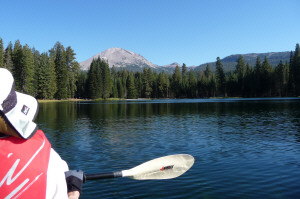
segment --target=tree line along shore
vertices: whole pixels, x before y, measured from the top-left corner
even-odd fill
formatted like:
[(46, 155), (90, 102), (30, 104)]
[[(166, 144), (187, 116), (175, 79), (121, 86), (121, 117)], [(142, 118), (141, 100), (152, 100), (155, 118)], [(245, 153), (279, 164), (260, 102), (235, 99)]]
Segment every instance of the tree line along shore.
[(184, 64), (180, 67), (177, 65), (173, 73), (157, 72), (149, 68), (145, 67), (142, 72), (134, 72), (114, 67), (110, 67), (106, 61), (99, 58), (93, 60), (88, 71), (82, 71), (79, 64), (76, 60), (76, 54), (73, 49), (69, 46), (65, 48), (59, 41), (47, 52), (41, 53), (34, 48), (30, 48), (27, 44), (23, 45), (18, 39), (13, 45), (10, 41), (5, 49), (3, 41), (0, 37), (0, 67), (5, 68), (11, 71), (15, 79), (15, 85), (17, 90), (31, 95), (43, 101), (52, 100), (77, 99), (126, 99), (149, 98), (198, 98), (221, 97), (289, 97), (300, 96), (300, 57), (299, 44), (296, 44), (295, 50), (290, 52), (290, 61), (283, 63), (281, 60), (276, 67), (272, 67), (266, 57), (262, 61), (258, 56), (254, 66), (245, 63), (242, 54), (238, 59), (235, 69), (225, 73), (220, 57), (216, 57), (216, 70), (213, 72), (207, 64), (205, 71), (195, 71), (191, 70)]

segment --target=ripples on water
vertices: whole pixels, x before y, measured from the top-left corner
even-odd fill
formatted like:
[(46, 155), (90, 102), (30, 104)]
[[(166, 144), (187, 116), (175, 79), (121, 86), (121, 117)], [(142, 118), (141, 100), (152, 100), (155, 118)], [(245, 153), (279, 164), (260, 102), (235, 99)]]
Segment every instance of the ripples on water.
[(84, 184), (84, 190), (81, 198), (300, 198), (300, 99), (261, 99), (239, 100), (235, 99), (221, 100), (207, 100), (162, 100), (140, 101), (127, 101), (103, 103), (61, 103), (41, 104), (37, 122), (46, 133), (54, 148), (68, 163), (71, 169), (81, 169), (88, 173), (96, 173), (122, 170), (131, 168), (149, 160), (170, 154), (187, 153), (195, 156), (195, 164), (187, 173), (175, 179), (160, 181), (139, 181), (123, 178), (91, 181)]

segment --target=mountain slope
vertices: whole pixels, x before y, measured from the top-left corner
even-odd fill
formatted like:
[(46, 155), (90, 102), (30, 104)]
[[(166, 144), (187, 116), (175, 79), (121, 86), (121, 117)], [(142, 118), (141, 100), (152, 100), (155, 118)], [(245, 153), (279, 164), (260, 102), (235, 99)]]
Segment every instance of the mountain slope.
[(103, 59), (108, 61), (109, 67), (113, 67), (113, 66), (117, 67), (128, 68), (134, 69), (133, 68), (137, 69), (142, 69), (145, 67), (157, 68), (157, 65), (153, 64), (147, 60), (142, 56), (131, 51), (120, 48), (110, 48), (98, 54), (97, 54), (90, 58), (85, 61), (81, 62), (80, 65), (82, 70), (88, 70), (93, 59), (97, 59), (99, 56), (102, 60)]

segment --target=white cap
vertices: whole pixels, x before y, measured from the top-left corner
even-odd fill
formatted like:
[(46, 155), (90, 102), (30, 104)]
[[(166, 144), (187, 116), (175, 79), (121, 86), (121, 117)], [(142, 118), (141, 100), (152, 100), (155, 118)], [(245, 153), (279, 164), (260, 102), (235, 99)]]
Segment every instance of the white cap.
[[(24, 139), (28, 139), (33, 136), (37, 129), (37, 125), (33, 121), (37, 115), (38, 109), (38, 103), (36, 99), (32, 96), (21, 93), (15, 91), (14, 79), (11, 73), (6, 69), (0, 67), (0, 114), (4, 119), (16, 132), (9, 132), (9, 134), (14, 136), (23, 138)], [(0, 133), (5, 133), (4, 131)]]

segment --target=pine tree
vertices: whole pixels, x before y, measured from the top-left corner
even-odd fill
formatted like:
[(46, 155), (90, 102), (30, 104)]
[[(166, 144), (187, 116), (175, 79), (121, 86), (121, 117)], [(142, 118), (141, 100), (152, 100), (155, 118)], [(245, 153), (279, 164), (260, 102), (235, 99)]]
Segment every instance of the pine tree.
[(255, 75), (254, 81), (255, 79), (254, 84), (255, 96), (258, 97), (262, 96), (263, 88), (263, 75), (261, 63), (260, 58), (261, 57), (257, 57), (256, 62), (254, 69), (254, 77)]
[(4, 54), (5, 54), (4, 50), (3, 41), (1, 37), (0, 39), (0, 68), (4, 68), (5, 67), (4, 62)]
[(159, 73), (157, 81), (158, 97), (159, 98), (164, 98), (165, 96), (165, 88), (166, 80), (164, 74), (164, 72), (160, 73)]
[(15, 45), (12, 53), (13, 57), (13, 66), (14, 64), (13, 73), (17, 90), (28, 94), (33, 95), (35, 94), (34, 85), (33, 87), (34, 81), (34, 67), (32, 50), (31, 50), (27, 44), (23, 48), (18, 39), (15, 43)]
[(38, 66), (39, 70), (37, 71), (38, 77), (38, 79), (37, 95), (39, 99), (53, 99), (54, 95), (55, 94), (57, 89), (56, 84), (55, 64), (53, 58), (50, 57), (49, 58), (47, 53), (42, 53), (40, 58), (39, 67)]
[(181, 70), (182, 74), (181, 89), (181, 93), (182, 97), (187, 97), (187, 91), (189, 86), (188, 83), (188, 74), (186, 65), (183, 62), (182, 68), (182, 72)]
[(255, 80), (254, 75), (254, 71), (252, 67), (247, 63), (246, 67), (245, 84), (245, 90), (244, 97), (253, 97), (255, 92), (254, 88), (255, 84), (254, 85)]
[(128, 71), (125, 69), (126, 70), (122, 70), (120, 76), (120, 80), (119, 84), (120, 84), (118, 88), (119, 88), (119, 90), (121, 98), (127, 98), (127, 91), (126, 84), (128, 75)]
[(203, 74), (201, 73), (199, 74), (200, 76), (198, 84), (198, 91), (200, 96), (202, 97), (206, 97), (215, 96), (216, 89), (215, 78), (215, 77), (212, 72), (208, 63), (206, 67), (206, 68)]
[(93, 60), (91, 63), (90, 68), (88, 74), (88, 81), (87, 79), (88, 87), (88, 97), (91, 99), (96, 99), (102, 97), (102, 89), (101, 70), (99, 63), (99, 59), (101, 58), (96, 59), (98, 60), (93, 59)]
[(288, 92), (289, 76), (289, 68), (290, 68), (288, 63), (286, 62), (283, 69), (283, 94), (286, 96), (288, 96)]
[(7, 69), (12, 72), (14, 71), (14, 67), (12, 58), (13, 50), (12, 44), (10, 41), (9, 43), (6, 49), (5, 48), (4, 61), (4, 67)]
[(76, 98), (87, 98), (87, 82), (88, 76), (86, 71), (79, 71), (78, 80), (76, 84), (77, 89), (76, 94)]
[(154, 71), (152, 74), (152, 87), (151, 98), (158, 98), (158, 83), (157, 85), (158, 74)]
[(127, 98), (130, 99), (135, 99), (136, 97), (136, 92), (134, 79), (134, 75), (133, 73), (129, 73), (127, 80), (127, 92), (128, 90)]
[(69, 79), (68, 90), (68, 96), (74, 99), (77, 88), (76, 84), (77, 84), (79, 72), (80, 70), (80, 66), (78, 62), (74, 60), (76, 60), (75, 56), (76, 54), (73, 49), (70, 46), (66, 48), (66, 63), (68, 67), (68, 75)]
[(165, 81), (164, 88), (165, 97), (168, 98), (169, 98), (170, 94), (170, 82), (171, 76), (168, 74), (164, 74), (165, 78), (164, 77)]
[(57, 78), (55, 62), (55, 58), (51, 56), (49, 56), (49, 64), (47, 72), (46, 72), (48, 76), (48, 91), (48, 95), (47, 95), (49, 99), (53, 99), (54, 98), (57, 91)]
[(122, 81), (123, 80), (119, 79), (117, 80), (118, 94), (119, 98), (123, 98), (121, 99), (125, 98), (124, 84), (123, 86)]
[(34, 73), (34, 78), (33, 82), (34, 88), (34, 96), (37, 97), (38, 87), (38, 73), (40, 62), (40, 58), (41, 56), (39, 51), (34, 48), (32, 49), (33, 57)]
[(54, 47), (50, 52), (50, 56), (54, 55), (55, 59), (54, 58), (55, 66), (55, 70), (57, 78), (57, 87), (56, 98), (59, 99), (65, 99), (69, 97), (70, 97), (68, 92), (69, 84), (69, 75), (68, 66), (66, 60), (66, 52), (63, 46), (60, 42), (57, 42)]
[(150, 68), (144, 68), (143, 71), (143, 93), (144, 97), (149, 98), (151, 97), (152, 91), (153, 82), (151, 81), (153, 80), (152, 77), (152, 72)]
[(102, 98), (105, 99), (110, 97), (112, 90), (112, 84), (110, 72), (109, 65), (106, 61), (102, 60), (99, 58), (98, 58), (100, 62), (102, 78), (102, 87), (103, 85), (102, 92)]
[(135, 75), (135, 82), (137, 93), (137, 97), (142, 97), (143, 89), (143, 84), (142, 73), (140, 72), (136, 72)]
[(112, 97), (114, 98), (118, 98), (118, 93), (117, 78), (118, 78), (117, 74), (118, 74), (116, 69), (114, 65), (111, 69), (111, 73), (112, 85)]
[(174, 72), (172, 76), (171, 87), (172, 85), (172, 90), (176, 98), (180, 97), (181, 83), (181, 73), (179, 67), (180, 66), (176, 66)]
[(217, 57), (216, 66), (216, 78), (218, 91), (224, 96), (226, 96), (226, 82), (225, 75), (224, 71), (223, 66), (219, 57)]
[(32, 52), (32, 51), (27, 44), (23, 48), (22, 65), (23, 63), (23, 71), (21, 76), (23, 81), (22, 82), (22, 87), (21, 91), (28, 94), (33, 96), (35, 95), (34, 80), (34, 60)]
[(197, 80), (194, 74), (194, 71), (190, 71), (189, 74), (189, 84), (188, 82), (189, 87), (188, 90), (189, 88), (189, 93), (188, 97), (194, 98), (197, 97)]
[(211, 78), (212, 74), (212, 72), (210, 68), (210, 66), (211, 65), (207, 64), (204, 74), (208, 79)]
[(198, 97), (205, 97), (209, 96), (208, 91), (208, 79), (205, 74), (205, 71), (199, 71), (198, 75), (197, 88)]
[(295, 50), (292, 64), (294, 66), (292, 66), (294, 70), (295, 74), (294, 74), (295, 90), (295, 94), (296, 96), (300, 96), (300, 49), (299, 44), (296, 44), (296, 46)]
[(227, 91), (229, 96), (236, 96), (240, 95), (241, 89), (239, 85), (238, 87), (238, 74), (235, 72), (230, 71), (229, 73), (230, 74), (226, 76), (227, 80), (226, 81), (226, 85)]
[(282, 96), (284, 84), (284, 65), (282, 61), (280, 61), (280, 62), (275, 69), (274, 75), (275, 77), (275, 87), (274, 85), (275, 89), (275, 94), (279, 96)]
[(235, 73), (237, 76), (237, 80), (239, 93), (238, 91), (236, 94), (240, 93), (241, 96), (243, 96), (245, 92), (245, 79), (246, 69), (246, 65), (245, 63), (242, 55), (240, 55), (237, 61), (236, 70), (235, 68)]
[(217, 84), (216, 75), (214, 75), (210, 78), (209, 83), (209, 96), (213, 96), (214, 97), (216, 96), (217, 88)]
[(12, 53), (13, 69), (13, 74), (15, 82), (16, 90), (21, 91), (22, 93), (24, 83), (24, 79), (23, 76), (25, 73), (25, 72), (22, 61), (23, 61), (23, 49), (22, 45), (21, 45), (19, 40), (17, 40), (14, 45), (13, 51)]
[(295, 75), (296, 71), (295, 73), (294, 60), (293, 62), (294, 56), (294, 54), (291, 50), (290, 55), (290, 59), (289, 64), (290, 68), (289, 73), (289, 91), (290, 95), (294, 96), (295, 94)]
[(163, 97), (165, 98), (169, 98), (170, 84), (170, 78), (169, 76), (171, 75), (164, 73), (166, 72), (162, 72), (163, 80)]
[(271, 65), (270, 65), (268, 60), (266, 56), (262, 65), (262, 72), (263, 76), (262, 80), (263, 90), (263, 96), (271, 96), (273, 79), (273, 69)]
[(113, 83), (112, 94), (113, 99), (114, 98), (118, 98), (118, 90), (117, 79), (115, 78), (113, 78), (113, 82), (112, 85)]
[(96, 99), (97, 97), (96, 87), (97, 87), (96, 69), (96, 66), (95, 59), (93, 59), (90, 65), (88, 73), (87, 85), (88, 89), (88, 97), (91, 99)]

